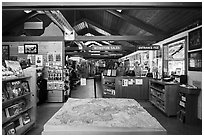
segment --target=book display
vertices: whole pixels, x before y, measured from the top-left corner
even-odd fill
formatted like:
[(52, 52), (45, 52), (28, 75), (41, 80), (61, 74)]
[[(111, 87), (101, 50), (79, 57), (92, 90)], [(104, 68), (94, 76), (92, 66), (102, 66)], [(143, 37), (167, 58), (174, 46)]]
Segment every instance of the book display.
[[(29, 130), (31, 126), (35, 125), (36, 117), (36, 96), (35, 98), (36, 91), (35, 78), (32, 78), (37, 74), (30, 74), (33, 72), (37, 72), (35, 71), (25, 70), (23, 71), (22, 69), (22, 74), (19, 78), (19, 76), (6, 78), (2, 80), (2, 134), (5, 135), (11, 135), (16, 134), (18, 135), (23, 134)], [(34, 70), (36, 68), (30, 68)]]

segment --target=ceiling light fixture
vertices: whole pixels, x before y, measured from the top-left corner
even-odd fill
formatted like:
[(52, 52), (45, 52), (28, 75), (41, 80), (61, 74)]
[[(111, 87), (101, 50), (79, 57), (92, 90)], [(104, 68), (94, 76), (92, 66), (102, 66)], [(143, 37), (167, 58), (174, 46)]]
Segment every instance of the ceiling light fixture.
[(24, 12), (28, 14), (29, 13), (33, 11), (31, 10), (24, 10)]
[(121, 10), (116, 10), (121, 13), (123, 11)]

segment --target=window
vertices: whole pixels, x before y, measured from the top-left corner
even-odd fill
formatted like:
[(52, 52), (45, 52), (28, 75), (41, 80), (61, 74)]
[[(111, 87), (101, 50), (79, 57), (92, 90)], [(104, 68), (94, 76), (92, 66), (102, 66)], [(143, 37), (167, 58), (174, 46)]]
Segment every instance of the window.
[(182, 38), (182, 39), (177, 40), (170, 43), (164, 45), (163, 55), (163, 77), (167, 77), (173, 74), (174, 75), (186, 75), (186, 57), (186, 38)]

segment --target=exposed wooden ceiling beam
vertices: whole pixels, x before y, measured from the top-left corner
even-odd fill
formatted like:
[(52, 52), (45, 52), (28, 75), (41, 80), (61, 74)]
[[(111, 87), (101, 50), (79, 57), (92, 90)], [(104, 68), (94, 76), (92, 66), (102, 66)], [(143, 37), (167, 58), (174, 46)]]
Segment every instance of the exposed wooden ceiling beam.
[(107, 10), (108, 12), (122, 19), (131, 24), (144, 30), (151, 33), (152, 34), (162, 36), (160, 35), (166, 36), (167, 34), (163, 31), (149, 24), (148, 24), (145, 22), (137, 18), (133, 17), (123, 14), (120, 13), (116, 11), (112, 10)]
[(71, 34), (75, 31), (74, 30), (70, 24), (68, 22), (61, 12), (57, 10), (52, 10), (54, 11), (50, 10), (46, 11), (46, 10), (44, 11), (47, 16), (55, 23), (65, 32), (69, 34)]
[(3, 2), (2, 5), (2, 9), (12, 10), (21, 9), (29, 9), (34, 10), (32, 9), (39, 10), (57, 10), (62, 9), (66, 10), (75, 9), (86, 9), (84, 10), (91, 9), (126, 9), (145, 8), (202, 8), (202, 2)]
[(20, 25), (25, 24), (23, 23), (30, 19), (34, 17), (39, 14), (38, 12), (34, 11), (31, 12), (21, 17), (16, 21), (9, 24), (4, 27), (3, 28), (3, 33), (2, 31), (3, 34), (16, 27)]
[[(65, 52), (66, 55), (75, 56), (82, 56), (84, 58), (102, 58), (100, 59), (104, 58), (102, 59), (107, 58), (119, 58), (125, 55), (127, 54), (122, 54), (114, 56), (103, 53), (101, 55), (97, 55), (97, 53), (94, 54), (96, 55), (90, 55), (95, 53), (81, 52)], [(115, 53), (111, 53), (109, 54), (113, 54)]]
[(2, 41), (7, 42), (23, 41), (64, 41), (64, 37), (62, 36), (25, 36), (27, 37), (23, 36), (5, 36), (7, 37), (2, 37)]
[(108, 36), (77, 36), (75, 37), (75, 41), (132, 41), (143, 40), (154, 41), (158, 41), (162, 39), (162, 37), (156, 36), (119, 36), (112, 35)]
[[(87, 19), (84, 19), (87, 23), (95, 26), (111, 34), (112, 35), (119, 35), (119, 34), (102, 26), (91, 21)], [(129, 42), (123, 41), (116, 41), (116, 43), (118, 43), (122, 45), (128, 45), (128, 46), (130, 49), (131, 51), (131, 48), (135, 48), (135, 45), (130, 44)]]

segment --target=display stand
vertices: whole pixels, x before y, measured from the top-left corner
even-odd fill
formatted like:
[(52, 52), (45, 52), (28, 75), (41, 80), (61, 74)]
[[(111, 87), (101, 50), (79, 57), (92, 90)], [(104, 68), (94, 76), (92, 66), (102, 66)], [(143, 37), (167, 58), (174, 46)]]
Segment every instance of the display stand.
[(166, 82), (159, 80), (155, 80), (151, 79), (150, 81), (149, 79), (149, 99), (151, 103), (163, 112), (168, 116), (172, 116), (177, 114), (177, 109), (178, 91), (178, 84), (176, 83), (170, 82)]
[(178, 111), (177, 116), (180, 121), (187, 124), (198, 124), (197, 111), (198, 97), (200, 90), (200, 89), (191, 88), (185, 87), (180, 86), (179, 89), (179, 94), (178, 107)]
[(113, 97), (118, 97), (118, 94), (116, 93), (115, 86), (116, 77), (112, 77), (104, 76), (103, 79), (103, 97), (108, 97), (106, 98)]
[(4, 135), (15, 134), (19, 135), (24, 134), (35, 125), (36, 119), (36, 69), (31, 67), (24, 70), (24, 72), (25, 76), (21, 77), (3, 80), (2, 81), (3, 92), (2, 95), (4, 94), (6, 98), (4, 98), (2, 105), (2, 134)]
[(48, 68), (48, 79), (47, 86), (48, 94), (48, 98), (47, 102), (64, 102), (65, 98), (64, 91), (64, 80), (63, 75), (64, 75), (62, 67), (58, 66), (53, 66)]

